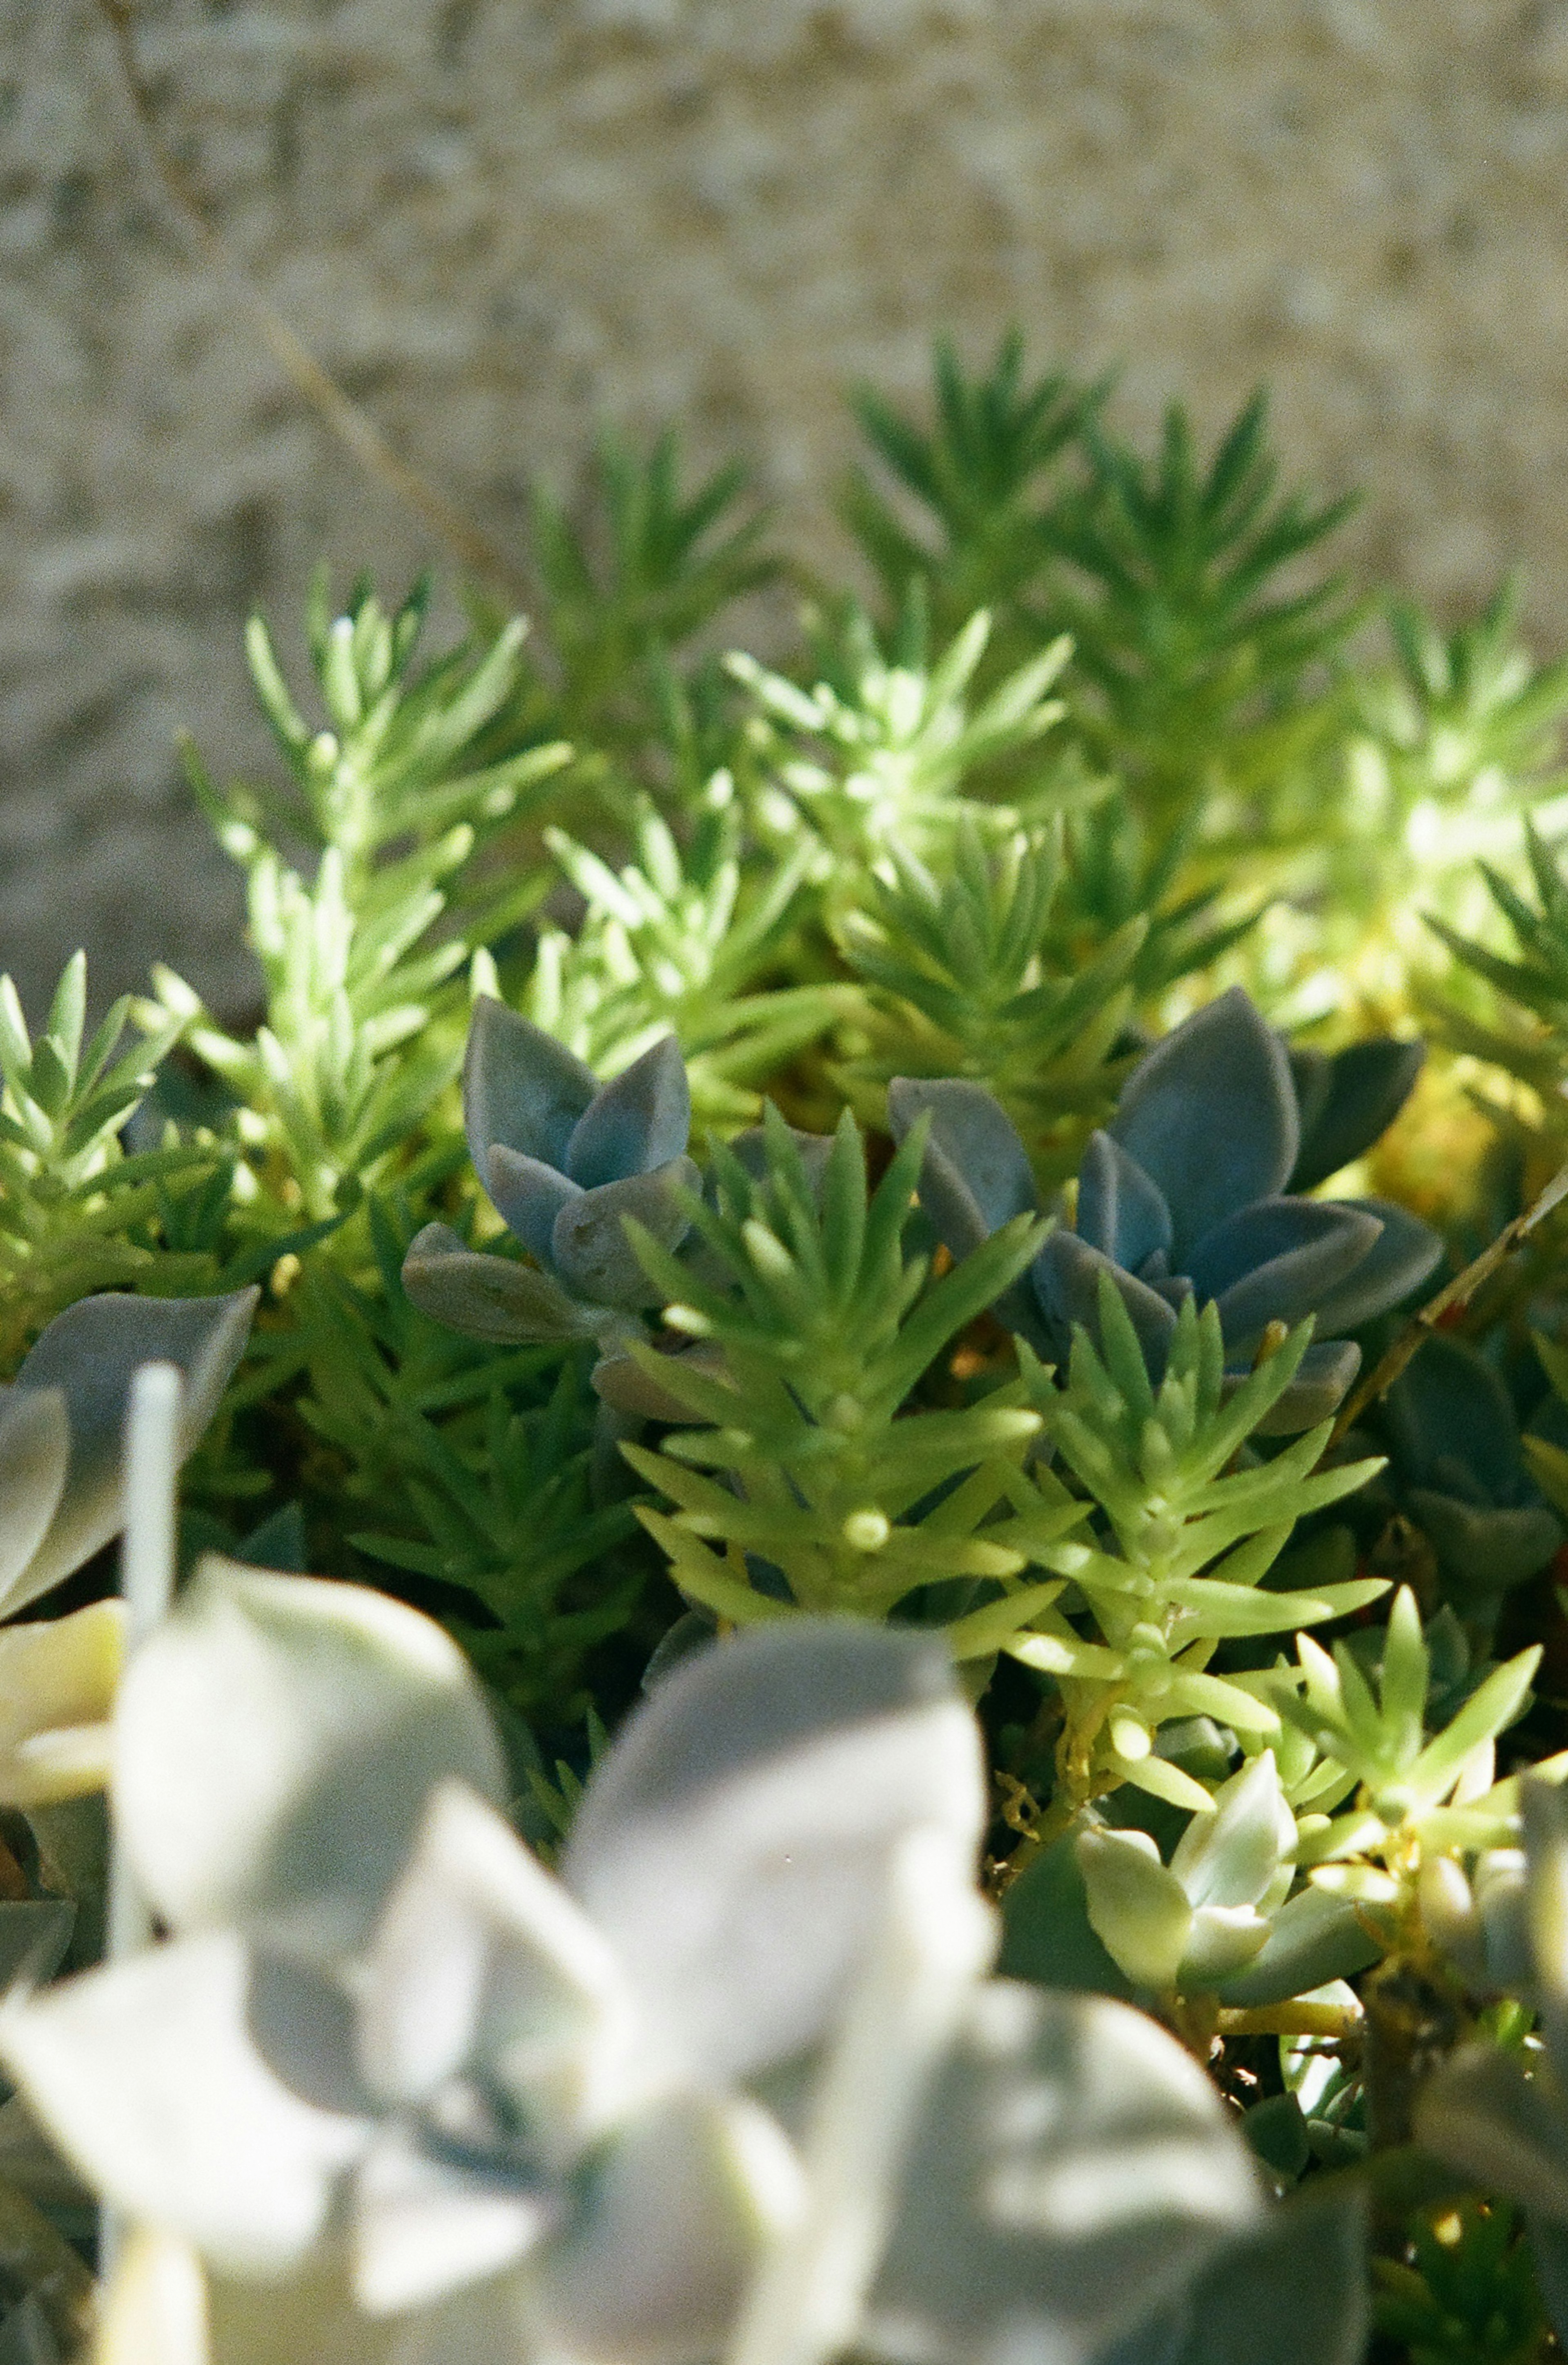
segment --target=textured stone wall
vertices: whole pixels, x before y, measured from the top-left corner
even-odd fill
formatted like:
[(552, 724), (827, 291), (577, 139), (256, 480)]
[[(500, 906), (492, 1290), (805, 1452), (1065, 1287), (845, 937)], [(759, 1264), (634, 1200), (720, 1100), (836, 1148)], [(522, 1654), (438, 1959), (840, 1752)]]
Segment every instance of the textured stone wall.
[[(1180, 391), (1212, 430), (1260, 375), (1272, 380), (1285, 452), (1326, 490), (1369, 485), (1355, 555), (1458, 613), (1522, 561), (1539, 637), (1562, 640), (1568, 537), (1562, 491), (1568, 428), (1568, 6), (1540, 0), (141, 0), (138, 35), (165, 132), (255, 280), (399, 446), (502, 539), (516, 542), (528, 475), (570, 483), (597, 419), (639, 430), (678, 417), (697, 457), (748, 454), (799, 546), (820, 557), (836, 546), (823, 496), (850, 448), (840, 394), (857, 377), (917, 396), (932, 331), (949, 327), (976, 357), (1015, 316), (1040, 360), (1123, 364), (1121, 418), (1142, 428)], [(106, 29), (89, 0), (0, 0), (0, 957), (34, 997), (79, 939), (103, 988), (134, 981), (162, 951), (230, 1005), (247, 993), (234, 889), (175, 782), (170, 741), (185, 723), (222, 769), (263, 760), (237, 652), (247, 607), (289, 615), (317, 554), (398, 580), (429, 553), (420, 530), (327, 441), (219, 281), (196, 267), (144, 165)]]

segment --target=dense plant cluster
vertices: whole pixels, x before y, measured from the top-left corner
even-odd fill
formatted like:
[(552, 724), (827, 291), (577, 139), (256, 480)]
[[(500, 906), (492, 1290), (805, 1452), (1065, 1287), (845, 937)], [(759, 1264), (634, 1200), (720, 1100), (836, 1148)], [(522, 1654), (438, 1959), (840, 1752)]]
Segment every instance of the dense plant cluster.
[(942, 348), (928, 423), (861, 398), (868, 454), (842, 497), (868, 594), (811, 585), (793, 643), (725, 654), (728, 603), (783, 572), (736, 470), (684, 491), (676, 448), (603, 447), (586, 521), (539, 498), (532, 626), (472, 601), (465, 637), (427, 658), (428, 594), (311, 593), (304, 693), (263, 622), (248, 644), (279, 778), (223, 787), (189, 750), (191, 787), (244, 880), (261, 1007), (241, 1025), (165, 969), (88, 1034), (88, 968), (71, 960), (39, 1034), (0, 980), (0, 1667), (1, 2364), (420, 2365), (966, 2364), (1018, 2351), (1047, 2365), (1354, 2365), (1362, 2356), (1534, 2365), (1568, 2329), (1568, 879), (1560, 845), (1568, 668), (1530, 660), (1507, 595), (1453, 633), (1324, 569), (1343, 510), (1282, 487), (1259, 398), (1205, 455), (1178, 408), (1150, 455), (1120, 439), (1108, 386), (1028, 377), (1017, 338), (976, 378)]

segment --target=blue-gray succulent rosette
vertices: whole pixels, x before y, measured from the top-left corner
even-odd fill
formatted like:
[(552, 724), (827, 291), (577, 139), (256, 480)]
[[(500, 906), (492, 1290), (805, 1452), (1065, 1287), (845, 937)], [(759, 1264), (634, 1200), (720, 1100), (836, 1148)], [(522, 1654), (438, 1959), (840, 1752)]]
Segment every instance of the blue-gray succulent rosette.
[(476, 1003), (464, 1070), (465, 1122), (475, 1171), (510, 1232), (533, 1257), (537, 1269), (473, 1250), (446, 1226), (427, 1225), (411, 1244), (402, 1277), (411, 1298), (431, 1316), (470, 1335), (507, 1343), (593, 1338), (608, 1354), (644, 1331), (637, 1315), (658, 1300), (628, 1240), (622, 1219), (631, 1216), (664, 1247), (674, 1249), (689, 1227), (680, 1192), (696, 1190), (701, 1178), (687, 1149), (690, 1126), (690, 1089), (677, 1042), (666, 1036), (608, 1084), (551, 1037), (490, 997)]
[[(1408, 1211), (1382, 1199), (1327, 1200), (1303, 1195), (1369, 1148), (1406, 1098), (1420, 1067), (1421, 1047), (1387, 1040), (1361, 1044), (1337, 1057), (1291, 1051), (1238, 988), (1203, 1008), (1156, 1045), (1133, 1070), (1110, 1126), (1091, 1135), (1079, 1171), (1070, 1218), (1058, 1221), (1028, 1272), (996, 1306), (997, 1317), (1050, 1361), (1065, 1361), (1075, 1324), (1097, 1338), (1099, 1278), (1108, 1273), (1126, 1306), (1152, 1375), (1162, 1376), (1180, 1305), (1190, 1295), (1218, 1309), (1229, 1373), (1246, 1375), (1272, 1325), (1315, 1317), (1316, 1338), (1266, 1425), (1273, 1434), (1294, 1433), (1333, 1415), (1359, 1370), (1360, 1347), (1346, 1335), (1395, 1306), (1430, 1273), (1442, 1251), (1437, 1233)], [(930, 1134), (919, 1187), (923, 1208), (941, 1241), (959, 1258), (1019, 1213), (1038, 1210), (1037, 1190), (1024, 1143), (996, 1099), (970, 1082), (896, 1078), (889, 1089), (890, 1127), (900, 1140), (928, 1113)]]

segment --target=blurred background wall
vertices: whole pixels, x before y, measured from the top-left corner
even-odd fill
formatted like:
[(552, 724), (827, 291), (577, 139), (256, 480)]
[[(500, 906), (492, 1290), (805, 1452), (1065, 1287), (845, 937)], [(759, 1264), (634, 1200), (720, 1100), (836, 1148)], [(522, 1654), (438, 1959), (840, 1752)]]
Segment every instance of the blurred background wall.
[[(521, 548), (528, 478), (570, 489), (600, 420), (640, 433), (678, 420), (693, 462), (745, 454), (796, 550), (842, 560), (830, 497), (854, 445), (842, 391), (859, 378), (918, 402), (938, 329), (978, 362), (1017, 319), (1036, 364), (1122, 365), (1117, 420), (1144, 434), (1176, 393), (1212, 433), (1260, 376), (1272, 382), (1286, 462), (1327, 492), (1368, 486), (1346, 553), (1457, 618), (1521, 564), (1532, 633), (1547, 647), (1568, 638), (1568, 6), (1548, 0), (138, 0), (136, 35), (163, 132), (254, 280), (400, 449), (504, 544)], [(222, 772), (266, 759), (243, 679), (238, 634), (253, 603), (293, 626), (312, 561), (372, 567), (389, 588), (438, 552), (386, 491), (359, 474), (302, 403), (221, 280), (198, 265), (148, 170), (105, 24), (90, 0), (0, 1), (0, 957), (35, 1005), (77, 941), (88, 944), (96, 992), (136, 982), (161, 953), (231, 1007), (246, 992), (236, 890), (176, 778), (171, 740), (185, 724)]]

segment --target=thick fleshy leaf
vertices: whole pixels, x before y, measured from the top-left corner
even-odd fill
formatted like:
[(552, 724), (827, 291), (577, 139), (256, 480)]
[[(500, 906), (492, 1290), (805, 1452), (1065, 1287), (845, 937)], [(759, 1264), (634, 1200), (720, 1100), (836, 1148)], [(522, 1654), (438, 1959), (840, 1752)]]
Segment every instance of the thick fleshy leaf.
[(540, 2305), (550, 2353), (598, 2360), (596, 2365), (697, 2365), (722, 2353), (744, 2294), (766, 2247), (800, 2206), (800, 2169), (777, 2123), (752, 2103), (714, 2096), (680, 2096), (658, 2104), (622, 2127), (584, 2167), (579, 2210), (564, 2238), (552, 2244), (540, 2264)]
[(1456, 1464), (1474, 1481), (1473, 1501), (1504, 1504), (1518, 1500), (1524, 1468), (1518, 1421), (1507, 1388), (1491, 1364), (1465, 1341), (1438, 1333), (1426, 1338), (1383, 1399), (1383, 1416), (1398, 1467), (1410, 1482), (1422, 1486), (1440, 1485), (1435, 1472), (1445, 1468), (1450, 1475), (1444, 1492), (1456, 1492), (1452, 1473)]
[(1336, 1979), (1352, 1978), (1380, 1959), (1382, 1950), (1359, 1916), (1354, 1901), (1312, 1884), (1286, 1900), (1274, 1916), (1264, 1945), (1243, 1970), (1226, 1978), (1218, 1990), (1219, 2001), (1227, 2007), (1266, 2007), (1305, 1994)]
[(543, 1265), (550, 1263), (552, 1236), (556, 1217), (569, 1203), (583, 1196), (581, 1189), (554, 1167), (498, 1143), (490, 1147), (477, 1171), (496, 1207), (510, 1229)]
[(1081, 1239), (1129, 1272), (1137, 1272), (1149, 1256), (1170, 1250), (1172, 1243), (1171, 1217), (1161, 1193), (1121, 1144), (1101, 1129), (1090, 1135), (1080, 1167), (1074, 1227)]
[(1524, 2058), (1492, 2046), (1468, 2046), (1446, 2060), (1417, 2091), (1414, 2114), (1415, 2134), (1421, 2146), (1499, 2193), (1561, 2224), (1568, 2224), (1568, 2112), (1562, 2089), (1540, 2076), (1529, 2077)]
[(503, 1762), (476, 1680), (463, 1655), (433, 1621), (367, 1587), (263, 1573), (207, 1555), (163, 1626), (140, 1649), (122, 1684), (115, 1745), (115, 1796), (122, 1833), (139, 1878), (156, 1911), (176, 1928), (235, 1922), (274, 1933), (293, 1948), (330, 1956), (362, 1944), (404, 1863), (433, 1788), (447, 1778), (465, 1782), (498, 1804), (505, 1795)]
[(1319, 1053), (1304, 1055), (1317, 1064), (1308, 1084), (1297, 1052), (1290, 1055), (1301, 1115), (1301, 1138), (1296, 1160), (1286, 1185), (1291, 1192), (1309, 1192), (1370, 1148), (1391, 1124), (1415, 1087), (1426, 1058), (1424, 1044), (1377, 1037), (1348, 1047), (1326, 1060)]
[(564, 1877), (633, 1974), (652, 2024), (651, 2051), (713, 2082), (783, 2062), (821, 2039), (868, 1939), (894, 1851), (911, 1832), (944, 1833), (957, 1856), (970, 1867), (987, 1808), (977, 1732), (943, 1644), (913, 1632), (799, 1619), (752, 1630), (698, 1654), (676, 1670), (640, 1708), (588, 1783), (564, 1863)]
[(693, 1161), (682, 1155), (659, 1170), (588, 1190), (562, 1207), (554, 1226), (551, 1251), (554, 1266), (570, 1288), (599, 1303), (633, 1308), (661, 1303), (665, 1293), (644, 1274), (624, 1229), (625, 1217), (635, 1219), (666, 1249), (676, 1249), (689, 1227), (689, 1218), (678, 1202), (677, 1191), (696, 1192), (700, 1179)]
[(620, 2100), (632, 2042), (633, 2007), (622, 1973), (593, 1923), (496, 1812), (470, 1790), (447, 1783), (432, 1798), (409, 1862), (388, 1900), (362, 1976), (358, 2052), (367, 2083), (384, 2106), (424, 2106), (452, 2079), (469, 2072), (510, 2095), (552, 2165), (558, 2169)]
[(571, 1131), (599, 1089), (592, 1070), (543, 1031), (489, 996), (479, 996), (475, 1003), (464, 1063), (463, 1093), (465, 1129), (473, 1165), (483, 1179), (488, 1149), (498, 1144), (561, 1168)]
[(1319, 1338), (1354, 1329), (1397, 1306), (1432, 1274), (1442, 1254), (1442, 1241), (1431, 1227), (1405, 1208), (1382, 1198), (1371, 1197), (1349, 1203), (1378, 1218), (1383, 1227), (1382, 1233), (1355, 1269), (1325, 1296), (1317, 1310)]
[(548, 1343), (593, 1335), (593, 1319), (550, 1275), (503, 1258), (470, 1250), (450, 1228), (434, 1222), (423, 1227), (411, 1243), (402, 1269), (402, 1284), (412, 1302), (432, 1318), (466, 1334), (497, 1344)]
[(723, 1378), (725, 1372), (722, 1351), (704, 1340), (669, 1352), (649, 1351), (654, 1368), (649, 1371), (629, 1352), (612, 1352), (600, 1357), (590, 1375), (592, 1387), (602, 1402), (613, 1411), (640, 1419), (655, 1419), (671, 1423), (691, 1423), (702, 1418), (670, 1386), (664, 1385), (660, 1374), (663, 1365), (689, 1365), (707, 1377)]
[(326, 1967), (258, 1945), (251, 1949), (247, 2020), (249, 2037), (268, 2069), (297, 2098), (330, 2113), (369, 2119), (374, 2108), (357, 2060), (355, 2001), (334, 1967)]
[(1257, 1905), (1274, 1878), (1282, 1861), (1294, 1855), (1296, 1841), (1295, 1823), (1283, 1799), (1272, 1751), (1265, 1750), (1218, 1789), (1213, 1815), (1194, 1817), (1174, 1850), (1170, 1866), (1192, 1905), (1227, 1908)]
[(1156, 1381), (1162, 1376), (1178, 1317), (1170, 1302), (1072, 1233), (1058, 1229), (1047, 1238), (1031, 1267), (1030, 1275), (1054, 1353), (1064, 1361), (1070, 1349), (1072, 1326), (1081, 1324), (1097, 1342), (1100, 1276), (1108, 1273), (1125, 1302), (1150, 1374)]
[(45, 1805), (103, 1787), (108, 1770), (111, 1717), (121, 1672), (124, 1646), (124, 1608), (117, 1599), (94, 1604), (62, 1619), (25, 1623), (0, 1631), (0, 1804), (20, 1807)]
[(1090, 1925), (1134, 1986), (1157, 1991), (1173, 1987), (1193, 1925), (1192, 1904), (1173, 1873), (1162, 1864), (1154, 1840), (1142, 1831), (1089, 1827), (1077, 1837), (1077, 1855), (1083, 1877)]
[(249, 1288), (221, 1296), (160, 1301), (115, 1294), (83, 1299), (50, 1322), (21, 1364), (18, 1387), (61, 1388), (65, 1397), (71, 1443), (67, 1476), (55, 1517), (28, 1566), (0, 1602), (6, 1614), (24, 1606), (75, 1569), (119, 1531), (122, 1440), (131, 1380), (142, 1363), (171, 1362), (184, 1375), (178, 1446), (182, 1462), (197, 1444), (243, 1351), (259, 1292)]
[(1002, 1900), (1003, 1932), (998, 1967), (1002, 1976), (1047, 1988), (1093, 1991), (1126, 2001), (1133, 1994), (1130, 1982), (1095, 1933), (1089, 1920), (1085, 1885), (1077, 1855), (1076, 1833), (1068, 1831), (1037, 1855), (1009, 1886)]
[[(1333, 1078), (1333, 1060), (1330, 1054), (1286, 1040), (1287, 1059), (1297, 1104), (1299, 1139), (1304, 1149), (1328, 1104)], [(1303, 1165), (1303, 1150), (1298, 1148), (1298, 1157), (1288, 1189), (1311, 1187), (1295, 1183), (1294, 1176)]]
[(1227, 2246), (1202, 2275), (1189, 2296), (1187, 2337), (1176, 2353), (1179, 2365), (1361, 2365), (1368, 2337), (1367, 2198), (1363, 2190), (1340, 2179), (1308, 2187), (1270, 2211), (1258, 2229)]
[(931, 1080), (895, 1077), (887, 1088), (890, 1125), (895, 1140), (902, 1143), (924, 1113), (931, 1116), (927, 1152), (919, 1187), (922, 1203), (943, 1240), (956, 1257), (964, 1255), (1019, 1213), (1036, 1211), (1038, 1202), (1032, 1169), (1021, 1138), (1001, 1104), (980, 1085), (961, 1080)]
[(266, 2068), (248, 2033), (251, 1963), (237, 1936), (220, 1932), (162, 1945), (106, 1970), (94, 1971), (0, 2010), (0, 2055), (63, 2153), (117, 2208), (184, 2236), (231, 2271), (276, 2276), (305, 2258), (323, 2231), (339, 2178), (364, 2146), (364, 2123), (314, 2107), (290, 2093)]
[(732, 2365), (781, 2365), (784, 2359), (825, 2359), (858, 2349), (857, 2328), (896, 2218), (903, 2167), (932, 2082), (967, 2023), (973, 2000), (996, 1947), (996, 1920), (941, 1833), (913, 1832), (898, 1845), (878, 1903), (875, 1933), (852, 1981), (841, 2016), (814, 2068), (809, 2113), (802, 2130), (803, 2205), (767, 2259), (749, 2292), (731, 2351)]
[(1499, 1594), (1529, 1580), (1546, 1565), (1565, 1540), (1561, 1521), (1543, 1506), (1482, 1509), (1446, 1495), (1415, 1486), (1406, 1493), (1408, 1509), (1428, 1537), (1444, 1573), (1460, 1581), (1473, 1595)]
[(55, 1388), (7, 1386), (0, 1390), (0, 1615), (11, 1608), (13, 1593), (21, 1597), (24, 1579), (56, 1514), (63, 1490), (70, 1451), (69, 1423), (64, 1392)]
[(1106, 1999), (1052, 1993), (998, 1980), (979, 1991), (964, 2035), (932, 2088), (904, 2179), (902, 2208), (857, 2346), (877, 2356), (959, 2365), (1001, 2354), (1066, 2361), (1088, 2357), (1175, 2298), (1225, 2239), (1259, 2221), (1261, 2197), (1245, 2150), (1197, 2063), (1148, 2017)]
[(394, 2315), (428, 2304), (503, 2272), (536, 2250), (560, 2220), (564, 2200), (553, 2184), (492, 2169), (453, 2150), (446, 2158), (392, 2124), (379, 2133), (354, 2181), (354, 2291), (361, 2305), (373, 2315)]
[(1282, 1190), (1298, 1151), (1297, 1105), (1284, 1048), (1241, 989), (1236, 988), (1199, 1010), (1147, 1054), (1127, 1081), (1110, 1131), (1158, 1186), (1170, 1208), (1175, 1233), (1172, 1263), (1180, 1271), (1191, 1249), (1227, 1215)]
[(1278, 1197), (1258, 1201), (1233, 1215), (1198, 1243), (1184, 1266), (1201, 1301), (1215, 1300), (1227, 1348), (1238, 1351), (1256, 1339), (1270, 1320), (1293, 1326), (1327, 1302), (1331, 1292), (1368, 1258), (1381, 1232), (1377, 1217), (1355, 1207)]
[(675, 1037), (666, 1035), (610, 1082), (599, 1091), (570, 1135), (563, 1165), (572, 1180), (589, 1190), (668, 1166), (686, 1152), (690, 1128), (690, 1094), (685, 1066)]
[(1192, 1926), (1174, 1984), (1183, 1994), (1215, 1989), (1256, 1957), (1269, 1935), (1267, 1920), (1249, 1906), (1228, 1907), (1204, 1906), (1193, 1910)]
[[(1360, 1370), (1361, 1350), (1354, 1341), (1315, 1339), (1308, 1347), (1290, 1384), (1254, 1429), (1253, 1434), (1267, 1437), (1294, 1435), (1334, 1416)], [(1229, 1371), (1226, 1377), (1226, 1395), (1245, 1383), (1246, 1371)]]

